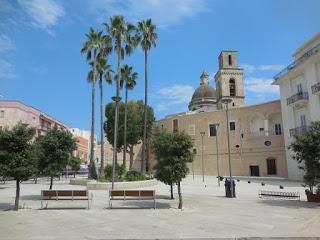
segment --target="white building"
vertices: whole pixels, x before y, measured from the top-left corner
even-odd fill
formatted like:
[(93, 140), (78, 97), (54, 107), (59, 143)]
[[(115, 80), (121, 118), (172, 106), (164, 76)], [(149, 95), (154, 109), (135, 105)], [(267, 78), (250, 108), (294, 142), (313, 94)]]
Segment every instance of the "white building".
[(298, 162), (292, 158), (293, 153), (288, 148), (292, 141), (294, 135), (302, 133), (308, 130), (309, 123), (316, 121), (320, 121), (320, 32), (304, 44), (293, 54), (294, 60), (290, 65), (274, 77), (275, 80), (273, 84), (280, 86), (281, 103), (286, 152), (288, 171), (288, 177), (291, 179), (295, 179), (299, 180), (303, 179), (303, 171), (298, 169)]

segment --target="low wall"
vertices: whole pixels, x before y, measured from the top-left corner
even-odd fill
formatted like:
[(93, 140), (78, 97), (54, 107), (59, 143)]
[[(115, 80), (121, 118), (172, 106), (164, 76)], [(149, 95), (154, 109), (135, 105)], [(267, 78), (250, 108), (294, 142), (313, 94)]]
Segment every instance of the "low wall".
[[(116, 190), (133, 189), (137, 189), (141, 188), (154, 186), (158, 184), (157, 180), (153, 180), (138, 181), (122, 182), (115, 182), (114, 185), (114, 189)], [(90, 190), (111, 190), (112, 188), (112, 183), (110, 182), (104, 183), (106, 182), (91, 182), (87, 183), (87, 189)]]
[[(112, 188), (112, 183), (110, 182), (98, 182), (94, 180), (82, 179), (70, 179), (70, 184), (73, 185), (77, 185), (86, 186), (88, 190), (111, 190)], [(118, 182), (114, 182), (114, 189), (118, 190), (127, 189), (137, 189), (141, 188), (154, 186), (158, 184), (158, 181), (154, 179), (150, 180), (138, 181)]]

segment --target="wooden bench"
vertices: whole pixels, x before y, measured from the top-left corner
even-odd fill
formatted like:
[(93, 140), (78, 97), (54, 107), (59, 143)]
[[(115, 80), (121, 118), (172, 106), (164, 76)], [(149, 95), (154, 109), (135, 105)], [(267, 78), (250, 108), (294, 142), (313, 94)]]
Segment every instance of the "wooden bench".
[(298, 192), (285, 192), (269, 191), (261, 190), (259, 193), (259, 197), (262, 198), (274, 198), (291, 199), (296, 199), (300, 200), (300, 193)]
[(41, 210), (43, 207), (43, 202), (46, 201), (46, 207), (47, 209), (48, 201), (60, 201), (69, 200), (73, 201), (84, 200), (88, 201), (87, 209), (88, 208), (89, 210), (90, 206), (90, 199), (92, 202), (92, 193), (89, 197), (89, 191), (87, 190), (42, 190), (41, 193)]
[(153, 190), (109, 190), (109, 207), (111, 210), (112, 206), (112, 201), (117, 200), (127, 201), (128, 200), (153, 200), (154, 202), (154, 209), (156, 208), (155, 191)]

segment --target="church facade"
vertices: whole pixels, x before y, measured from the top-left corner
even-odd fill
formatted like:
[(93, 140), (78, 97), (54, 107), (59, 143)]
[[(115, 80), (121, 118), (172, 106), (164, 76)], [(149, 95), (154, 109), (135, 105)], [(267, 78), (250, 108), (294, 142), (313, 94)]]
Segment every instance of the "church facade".
[[(221, 175), (225, 176), (229, 174), (227, 135), (227, 129), (229, 126), (230, 134), (231, 166), (233, 175), (238, 176), (268, 176), (287, 177), (287, 170), (283, 131), (282, 126), (281, 106), (279, 100), (248, 106), (245, 105), (244, 84), (243, 74), (244, 70), (238, 66), (237, 51), (223, 51), (219, 56), (219, 69), (215, 75), (216, 89), (210, 86), (207, 72), (202, 73), (200, 79), (200, 86), (196, 89), (188, 106), (189, 111), (170, 115), (157, 121), (156, 125), (160, 128), (170, 131), (184, 131), (190, 135), (194, 143), (194, 162), (190, 166), (191, 174), (217, 175)], [(227, 124), (226, 117), (227, 107), (228, 109), (229, 122)], [(154, 159), (150, 161), (151, 167), (154, 163)]]

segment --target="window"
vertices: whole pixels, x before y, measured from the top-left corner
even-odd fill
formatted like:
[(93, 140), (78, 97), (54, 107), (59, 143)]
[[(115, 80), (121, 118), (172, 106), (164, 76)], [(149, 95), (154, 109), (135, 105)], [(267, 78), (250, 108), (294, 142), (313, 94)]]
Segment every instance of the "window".
[(264, 128), (259, 128), (259, 131), (262, 132), (264, 131)]
[(235, 122), (230, 122), (229, 125), (230, 127), (230, 131), (235, 131), (236, 125), (235, 127)]
[(195, 135), (195, 124), (190, 124), (188, 128), (189, 135)]
[(178, 119), (174, 119), (173, 122), (173, 131), (176, 132), (178, 131)]
[(216, 136), (217, 135), (216, 126), (215, 124), (210, 124), (209, 127), (209, 136), (212, 137)]
[(300, 118), (301, 126), (306, 126), (306, 120), (305, 115), (301, 115)]
[(277, 135), (281, 135), (282, 134), (281, 125), (282, 124), (275, 124), (275, 134)]
[(161, 125), (161, 129), (165, 128), (164, 127), (162, 123)]
[(236, 96), (236, 91), (235, 80), (234, 79), (230, 79), (229, 82), (229, 86), (230, 96)]
[(6, 111), (2, 110), (0, 112), (0, 118), (4, 118), (4, 114), (5, 112)]
[(228, 58), (229, 66), (233, 65), (232, 64), (232, 56), (230, 55), (228, 55)]
[(270, 175), (275, 175), (276, 173), (276, 163), (275, 159), (267, 159), (267, 174)]

